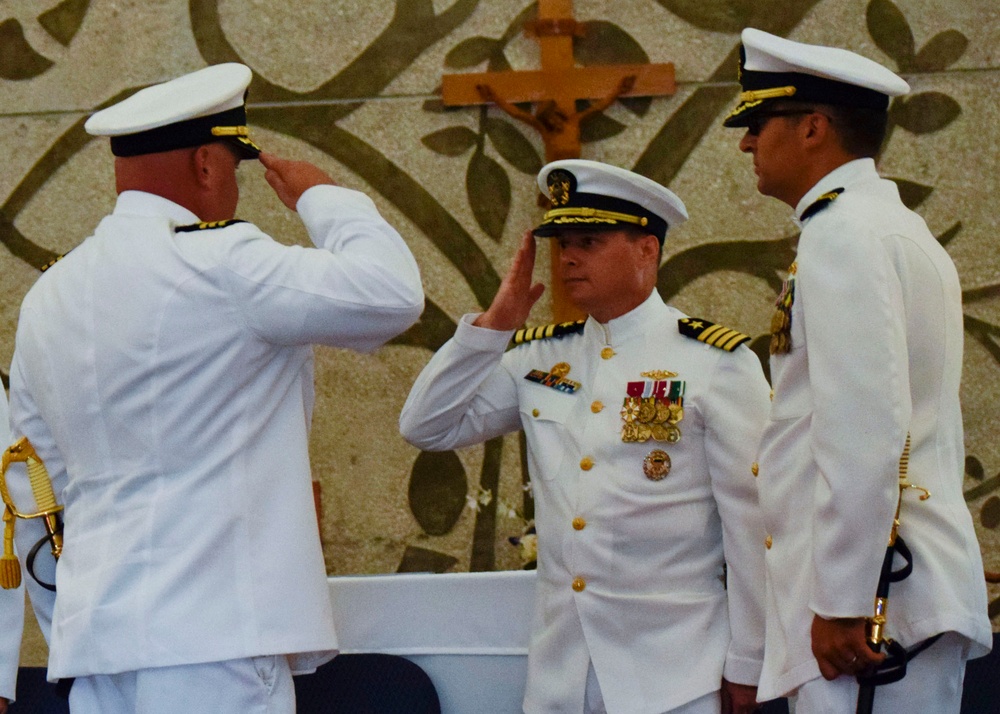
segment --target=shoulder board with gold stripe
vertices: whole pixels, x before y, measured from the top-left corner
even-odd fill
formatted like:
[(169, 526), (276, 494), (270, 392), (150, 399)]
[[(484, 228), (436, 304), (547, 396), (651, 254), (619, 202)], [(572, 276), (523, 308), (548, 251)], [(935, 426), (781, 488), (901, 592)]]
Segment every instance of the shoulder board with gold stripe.
[(66, 253), (58, 255), (39, 268), (42, 274), (52, 267), (58, 262), (64, 258), (71, 251), (67, 251)]
[(191, 232), (203, 230), (208, 230), (222, 228), (232, 225), (247, 222), (239, 219), (232, 219), (230, 220), (208, 222), (203, 222), (195, 224), (179, 226), (175, 227), (175, 232)]
[(557, 337), (562, 337), (569, 334), (573, 334), (582, 332), (585, 324), (585, 320), (561, 323), (540, 326), (518, 330), (515, 334), (513, 340), (514, 345), (520, 345), (535, 340)]
[(678, 320), (678, 329), (681, 334), (698, 340), (712, 346), (731, 352), (740, 345), (750, 340), (749, 336), (703, 319), (689, 317)]
[(803, 212), (800, 220), (804, 221), (812, 217), (830, 205), (838, 196), (844, 192), (845, 188), (837, 188), (820, 196), (809, 206)]

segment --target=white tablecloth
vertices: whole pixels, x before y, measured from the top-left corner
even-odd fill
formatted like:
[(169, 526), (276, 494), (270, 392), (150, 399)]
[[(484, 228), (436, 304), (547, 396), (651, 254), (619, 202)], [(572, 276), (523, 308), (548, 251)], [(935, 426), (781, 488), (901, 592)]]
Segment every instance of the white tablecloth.
[(329, 580), (341, 653), (377, 652), (402, 655), (419, 665), (431, 677), (442, 703), (442, 714), (519, 714), (525, 686), (527, 653), (535, 587), (534, 571), (509, 571), (485, 573), (417, 574), (335, 577)]

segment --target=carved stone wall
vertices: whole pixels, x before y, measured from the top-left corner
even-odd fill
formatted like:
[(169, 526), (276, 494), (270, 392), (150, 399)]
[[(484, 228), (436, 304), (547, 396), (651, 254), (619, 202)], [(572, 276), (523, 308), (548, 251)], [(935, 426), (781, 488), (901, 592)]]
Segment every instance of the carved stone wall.
[[(421, 267), (429, 302), (420, 324), (370, 357), (318, 348), (318, 399), (311, 446), (314, 474), (324, 490), (322, 531), (330, 574), (518, 568), (519, 556), (506, 539), (521, 532), (532, 505), (523, 483), (521, 442), (517, 434), (453, 454), (422, 454), (399, 438), (396, 419), (411, 384), (432, 353), (450, 336), (460, 315), (489, 304), (521, 233), (539, 218), (533, 176), (543, 161), (538, 136), (494, 108), (443, 109), (437, 95), (443, 73), (538, 67), (538, 45), (520, 30), (536, 9), (528, 0), (299, 0), (291, 4), (257, 0), (12, 0), (0, 10), (0, 140), (6, 164), (0, 174), (0, 275), (0, 369), (9, 366), (19, 303), (46, 261), (78, 244), (114, 204), (112, 163), (108, 146), (81, 130), (87, 114), (142, 87), (215, 62), (241, 61), (254, 68), (249, 120), (257, 142), (274, 152), (319, 163), (344, 185), (368, 192), (413, 248)], [(963, 393), (967, 434), (966, 498), (980, 533), (987, 568), (1000, 571), (1000, 445), (995, 420), (1000, 401), (1000, 258), (995, 196), (1000, 195), (1000, 6), (989, 0), (576, 0), (576, 17), (590, 25), (575, 47), (579, 65), (673, 61), (679, 85), (672, 98), (622, 100), (583, 125), (583, 156), (632, 168), (670, 186), (686, 201), (692, 219), (667, 237), (660, 291), (679, 308), (748, 331), (762, 349), (776, 291), (793, 254), (795, 229), (786, 206), (756, 194), (750, 160), (736, 149), (740, 134), (719, 124), (738, 93), (735, 58), (739, 29), (751, 25), (798, 40), (849, 47), (900, 71), (915, 91), (891, 107), (892, 133), (879, 163), (955, 258), (965, 288), (966, 357)], [(241, 216), (283, 241), (306, 243), (305, 231), (268, 190), (259, 165), (241, 167)], [(25, 648), (24, 663), (43, 663), (45, 650), (35, 631)], [(543, 298), (533, 314), (534, 323), (548, 322), (550, 306)], [(992, 616), (1000, 623), (1000, 588), (990, 589)], [(537, 274), (549, 274), (545, 256)]]

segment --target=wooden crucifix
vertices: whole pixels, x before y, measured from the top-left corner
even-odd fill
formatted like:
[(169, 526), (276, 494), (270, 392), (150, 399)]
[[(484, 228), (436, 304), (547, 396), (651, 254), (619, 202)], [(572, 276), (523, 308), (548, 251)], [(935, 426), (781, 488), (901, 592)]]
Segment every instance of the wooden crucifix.
[[(572, 0), (538, 0), (538, 18), (525, 26), (526, 34), (537, 37), (541, 50), (541, 70), (444, 75), (442, 88), (443, 102), (446, 106), (463, 106), (494, 103), (515, 118), (528, 124), (540, 132), (545, 145), (546, 161), (581, 157), (580, 123), (589, 116), (604, 110), (621, 96), (661, 96), (673, 94), (676, 89), (673, 64), (644, 64), (576, 67), (573, 52), (573, 39), (586, 33), (586, 23), (577, 22), (573, 16)], [(551, 258), (553, 319), (558, 322), (579, 319), (585, 315), (568, 300), (559, 278), (559, 247), (552, 242)], [(578, 113), (575, 102), (581, 98), (595, 101), (587, 110)], [(529, 101), (537, 106), (534, 114), (522, 110), (514, 105)]]

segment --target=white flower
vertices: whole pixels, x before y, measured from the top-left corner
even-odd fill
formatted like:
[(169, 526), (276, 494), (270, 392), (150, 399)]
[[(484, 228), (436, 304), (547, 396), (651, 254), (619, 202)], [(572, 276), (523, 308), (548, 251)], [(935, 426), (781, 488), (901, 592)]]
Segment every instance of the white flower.
[(477, 494), (467, 494), (466, 498), (467, 506), (470, 509), (475, 512), (479, 512), (481, 507), (489, 505), (493, 499), (493, 495), (491, 490), (483, 489), (481, 486)]

